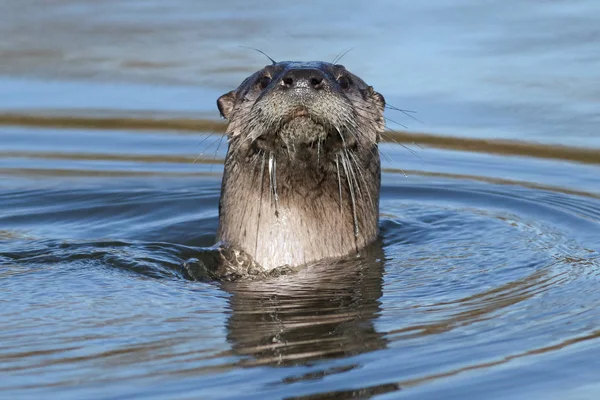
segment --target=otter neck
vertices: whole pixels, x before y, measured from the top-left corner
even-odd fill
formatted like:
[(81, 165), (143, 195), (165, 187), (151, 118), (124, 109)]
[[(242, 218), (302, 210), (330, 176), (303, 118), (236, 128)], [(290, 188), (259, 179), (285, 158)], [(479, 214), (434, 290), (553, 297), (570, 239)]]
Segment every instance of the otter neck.
[(275, 156), (267, 152), (261, 152), (243, 160), (237, 160), (235, 155), (228, 154), (226, 160), (219, 211), (219, 227), (217, 239), (227, 245), (236, 247), (244, 251), (266, 270), (282, 266), (297, 266), (323, 259), (340, 257), (354, 254), (377, 238), (378, 207), (380, 184), (380, 169), (377, 148), (359, 151), (341, 150), (335, 154), (321, 155), (303, 160), (282, 155)]

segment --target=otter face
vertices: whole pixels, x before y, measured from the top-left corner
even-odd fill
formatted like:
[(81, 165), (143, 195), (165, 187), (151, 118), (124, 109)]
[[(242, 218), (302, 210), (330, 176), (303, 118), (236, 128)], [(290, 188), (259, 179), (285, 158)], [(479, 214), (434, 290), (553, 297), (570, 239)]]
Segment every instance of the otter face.
[(333, 156), (341, 150), (352, 150), (362, 146), (368, 149), (376, 146), (385, 125), (383, 114), (385, 103), (383, 96), (376, 92), (361, 79), (346, 70), (344, 66), (323, 62), (280, 62), (268, 66), (250, 76), (235, 90), (220, 97), (217, 102), (221, 115), (230, 121), (227, 133), (231, 145), (239, 155), (246, 157), (264, 151), (276, 156), (281, 154), (290, 159), (315, 156), (323, 157), (329, 154)]

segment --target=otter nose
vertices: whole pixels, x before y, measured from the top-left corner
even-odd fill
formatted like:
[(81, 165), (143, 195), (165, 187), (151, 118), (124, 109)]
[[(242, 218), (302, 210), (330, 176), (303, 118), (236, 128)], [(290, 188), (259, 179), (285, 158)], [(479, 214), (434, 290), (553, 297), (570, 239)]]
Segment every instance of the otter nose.
[(321, 70), (317, 69), (299, 68), (301, 69), (291, 69), (284, 75), (281, 82), (283, 87), (287, 89), (305, 88), (318, 90), (323, 88), (325, 84), (325, 78), (324, 74)]

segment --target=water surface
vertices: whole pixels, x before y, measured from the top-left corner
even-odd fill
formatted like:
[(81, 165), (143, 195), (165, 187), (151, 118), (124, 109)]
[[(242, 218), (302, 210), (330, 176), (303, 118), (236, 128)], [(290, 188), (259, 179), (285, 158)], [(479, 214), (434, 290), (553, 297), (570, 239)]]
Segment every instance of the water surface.
[[(290, 398), (294, 397), (460, 399), (597, 398), (600, 343), (600, 161), (598, 84), (598, 5), (594, 2), (396, 2), (391, 1), (334, 3), (326, 9), (316, 0), (295, 4), (235, 1), (204, 2), (74, 1), (0, 1), (0, 35), (13, 38), (0, 44), (0, 398)], [(256, 281), (216, 282), (189, 279), (196, 259), (209, 260), (215, 239), (224, 143), (214, 100), (266, 61), (238, 45), (258, 46), (280, 59), (333, 59), (339, 52), (354, 46), (343, 62), (382, 92), (391, 104), (416, 110), (421, 123), (388, 109), (388, 127), (432, 134), (389, 133), (409, 149), (389, 140), (382, 145), (381, 240), (357, 258), (310, 266), (292, 275)]]

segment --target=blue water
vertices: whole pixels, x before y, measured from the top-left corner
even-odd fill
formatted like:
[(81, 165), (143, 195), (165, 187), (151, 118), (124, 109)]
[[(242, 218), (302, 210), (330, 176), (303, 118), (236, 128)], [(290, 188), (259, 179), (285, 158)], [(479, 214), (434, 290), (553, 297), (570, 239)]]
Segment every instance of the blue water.
[[(185, 266), (209, 258), (215, 237), (225, 142), (212, 132), (117, 129), (91, 125), (68, 129), (57, 125), (0, 125), (0, 398), (120, 399), (131, 398), (367, 398), (468, 399), (597, 399), (600, 346), (600, 233), (599, 48), (596, 2), (438, 1), (419, 3), (402, 1), (281, 3), (234, 1), (0, 1), (0, 36), (12, 39), (0, 41), (0, 115), (85, 116), (217, 120), (216, 97), (238, 85), (244, 77), (267, 63), (262, 55), (238, 46), (256, 46), (277, 59), (330, 59), (352, 47), (341, 62), (384, 94), (390, 104), (416, 111), (419, 122), (388, 109), (390, 129), (404, 129), (454, 137), (461, 150), (382, 143), (381, 240), (367, 256), (330, 265), (311, 266), (292, 275), (256, 281), (218, 282), (192, 280)], [(463, 139), (512, 140), (598, 150), (598, 162), (579, 163), (553, 158), (513, 156), (471, 151)]]

